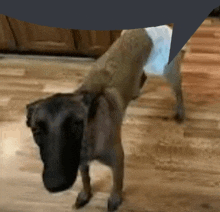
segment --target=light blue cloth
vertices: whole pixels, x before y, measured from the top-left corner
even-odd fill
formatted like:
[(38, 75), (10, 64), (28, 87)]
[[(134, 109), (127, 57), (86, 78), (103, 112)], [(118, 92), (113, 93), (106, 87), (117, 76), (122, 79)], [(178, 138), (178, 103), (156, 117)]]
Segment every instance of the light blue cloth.
[(163, 26), (145, 28), (148, 34), (151, 38), (153, 42), (153, 47), (148, 60), (144, 67), (145, 74), (149, 74), (162, 75), (164, 74), (165, 65), (166, 66), (169, 60), (170, 49), (172, 36), (172, 29), (166, 25), (161, 25)]

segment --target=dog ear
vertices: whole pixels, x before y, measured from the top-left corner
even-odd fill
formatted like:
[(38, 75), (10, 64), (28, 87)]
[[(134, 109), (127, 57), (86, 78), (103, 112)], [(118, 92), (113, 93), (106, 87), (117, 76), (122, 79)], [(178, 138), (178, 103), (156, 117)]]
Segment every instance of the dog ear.
[(27, 105), (26, 106), (26, 125), (29, 127), (31, 127), (31, 119), (34, 111), (34, 107), (30, 104), (29, 104)]
[(84, 94), (83, 98), (83, 102), (86, 104), (89, 109), (88, 116), (88, 118), (93, 118), (96, 114), (97, 108), (99, 104), (99, 101), (98, 100), (100, 96), (100, 93), (99, 95), (95, 93), (88, 93)]
[(96, 98), (97, 96), (97, 94), (96, 93), (92, 93), (88, 92), (90, 93), (85, 93), (83, 96), (83, 100), (82, 101), (88, 106), (90, 106)]
[(26, 106), (26, 125), (29, 127), (31, 127), (32, 117), (34, 113), (35, 109), (36, 111), (37, 106), (37, 102), (33, 102), (35, 103), (31, 103), (27, 105)]

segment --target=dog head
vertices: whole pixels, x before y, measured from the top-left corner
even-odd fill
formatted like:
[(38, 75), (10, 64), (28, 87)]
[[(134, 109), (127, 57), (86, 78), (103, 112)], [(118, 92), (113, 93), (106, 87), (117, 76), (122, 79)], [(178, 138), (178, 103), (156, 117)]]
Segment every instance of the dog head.
[(96, 96), (96, 94), (58, 94), (43, 100), (39, 100), (26, 106), (27, 110), (27, 119), (26, 124), (31, 130), (35, 141), (39, 148), (42, 161), (44, 165), (43, 176), (44, 185), (49, 192), (58, 192), (63, 191), (71, 187), (75, 182), (80, 162), (83, 139), (85, 139), (85, 133), (86, 124), (91, 105)]

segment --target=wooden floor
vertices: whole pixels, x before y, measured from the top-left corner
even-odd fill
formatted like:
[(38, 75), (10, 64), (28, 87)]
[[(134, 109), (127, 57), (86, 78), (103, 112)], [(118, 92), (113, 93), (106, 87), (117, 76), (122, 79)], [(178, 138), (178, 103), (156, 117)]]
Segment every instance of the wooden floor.
[[(161, 81), (156, 79), (145, 85), (142, 96), (135, 102), (131, 103), (124, 121), (123, 130), (123, 143), (126, 156), (124, 202), (119, 211), (156, 212), (187, 212), (220, 211), (220, 121), (220, 23), (207, 21), (196, 31), (191, 40), (191, 52), (187, 54), (183, 64), (183, 82), (184, 98), (186, 106), (187, 119), (185, 123), (181, 125), (176, 124), (172, 119), (175, 100), (168, 85)], [(25, 105), (31, 101), (59, 92), (72, 92), (79, 84), (89, 69), (91, 61), (71, 61), (63, 59), (46, 60), (35, 57), (37, 59), (29, 59), (25, 57), (5, 57), (0, 60), (0, 166), (0, 212), (58, 212), (76, 211), (71, 208), (81, 187), (80, 175), (72, 189), (60, 195), (51, 195), (44, 189), (41, 178), (42, 165), (38, 154), (38, 150), (34, 143), (30, 132), (25, 125)], [(91, 172), (92, 180), (95, 194), (90, 203), (85, 208), (78, 211), (106, 211), (107, 199), (109, 195), (111, 180), (111, 174), (108, 168), (98, 163), (93, 163)]]

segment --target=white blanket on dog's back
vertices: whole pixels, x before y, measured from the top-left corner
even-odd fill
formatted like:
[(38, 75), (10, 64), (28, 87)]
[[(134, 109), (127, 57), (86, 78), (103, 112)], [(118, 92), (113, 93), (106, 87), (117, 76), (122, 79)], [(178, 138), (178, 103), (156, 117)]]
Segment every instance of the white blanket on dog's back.
[(147, 62), (144, 67), (145, 74), (162, 75), (164, 74), (164, 69), (167, 64), (169, 60), (170, 49), (171, 45), (172, 34), (172, 30), (169, 26), (165, 25), (161, 25), (163, 26), (152, 27), (146, 28), (145, 29), (152, 40), (153, 44), (153, 47), (150, 55)]

